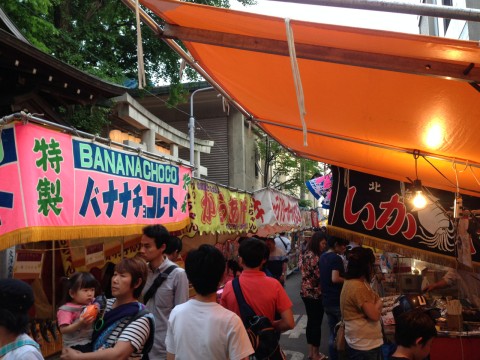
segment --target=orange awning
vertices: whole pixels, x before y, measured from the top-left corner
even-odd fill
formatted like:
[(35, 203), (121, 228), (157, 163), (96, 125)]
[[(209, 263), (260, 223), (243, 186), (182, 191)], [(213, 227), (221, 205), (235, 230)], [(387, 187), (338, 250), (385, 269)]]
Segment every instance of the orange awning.
[[(162, 36), (182, 41), (198, 64), (239, 104), (252, 116), (252, 120), (284, 146), (300, 156), (356, 170), (402, 181), (416, 178), (413, 152), (419, 151), (418, 176), (425, 185), (455, 192), (458, 183), (461, 192), (476, 196), (480, 196), (480, 186), (476, 179), (480, 177), (480, 153), (477, 137), (480, 132), (480, 97), (478, 84), (480, 80), (480, 50), (477, 42), (441, 38), (295, 21), (289, 22), (293, 32), (296, 54), (304, 95), (306, 128), (308, 145), (304, 144), (301, 119), (288, 47), (286, 25), (284, 19), (176, 1), (160, 0), (139, 0), (166, 21)], [(440, 135), (441, 143), (430, 146), (424, 138), (429, 131)]]

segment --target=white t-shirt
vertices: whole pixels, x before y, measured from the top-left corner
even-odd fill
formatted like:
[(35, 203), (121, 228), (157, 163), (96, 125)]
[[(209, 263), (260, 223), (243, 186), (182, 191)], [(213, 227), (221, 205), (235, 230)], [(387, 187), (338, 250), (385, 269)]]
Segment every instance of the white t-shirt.
[(202, 302), (192, 299), (187, 302), (176, 306), (170, 314), (166, 339), (167, 352), (174, 354), (176, 360), (206, 359), (213, 360), (240, 360), (254, 353), (253, 349), (241, 319), (234, 313), (214, 302)]
[[(44, 359), (41, 353), (35, 346), (31, 345), (25, 345), (18, 348), (7, 353), (1, 360), (42, 360)], [(29, 336), (25, 334), (20, 334), (16, 339), (16, 341), (21, 340), (28, 340), (26, 339), (33, 340)]]

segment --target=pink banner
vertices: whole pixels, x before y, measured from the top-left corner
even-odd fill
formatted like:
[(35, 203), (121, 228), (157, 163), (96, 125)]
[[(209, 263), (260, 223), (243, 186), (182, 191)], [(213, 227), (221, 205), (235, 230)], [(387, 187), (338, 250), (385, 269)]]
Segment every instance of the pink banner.
[[(0, 241), (11, 235), (8, 244), (62, 238), (90, 238), (98, 236), (114, 236), (129, 235), (138, 231), (146, 224), (165, 224), (176, 230), (185, 227), (189, 222), (187, 200), (188, 188), (191, 178), (191, 169), (173, 164), (165, 164), (137, 154), (102, 145), (95, 142), (78, 138), (33, 124), (16, 124), (2, 129), (0, 146)], [(31, 228), (30, 234), (20, 229)], [(6, 248), (2, 240), (0, 248)]]

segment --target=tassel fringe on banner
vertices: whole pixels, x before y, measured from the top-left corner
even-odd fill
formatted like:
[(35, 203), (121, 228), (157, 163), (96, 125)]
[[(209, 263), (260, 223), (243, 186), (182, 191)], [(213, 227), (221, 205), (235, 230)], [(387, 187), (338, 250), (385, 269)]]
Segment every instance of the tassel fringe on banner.
[[(435, 264), (456, 268), (460, 267), (455, 258), (421, 249), (417, 249), (400, 244), (378, 238), (359, 233), (349, 230), (333, 226), (328, 226), (327, 231), (328, 234), (362, 245), (378, 248), (386, 252), (396, 253), (403, 256), (417, 259)], [(480, 263), (473, 263), (474, 268), (479, 269), (480, 267)]]
[(305, 103), (303, 89), (301, 78), (296, 55), (293, 31), (290, 24), (290, 19), (286, 17), (285, 21), (287, 40), (289, 51), (292, 70), (293, 79), (294, 79), (295, 88), (301, 121), (302, 125), (304, 146), (308, 146), (307, 139), (307, 129), (305, 121), (306, 110), (305, 109)]
[(139, 89), (143, 89), (146, 85), (145, 71), (144, 68), (143, 50), (141, 30), (140, 19), (139, 8), (139, 4), (138, 0), (136, 0), (135, 12), (136, 16), (137, 38), (137, 50), (138, 72), (138, 85)]
[[(66, 226), (62, 227), (56, 226), (49, 226), (24, 228), (16, 230), (0, 236), (0, 251), (16, 245), (44, 241), (69, 240), (76, 240), (100, 238), (110, 237), (129, 236), (143, 233), (142, 230), (147, 224), (134, 224), (121, 226), (114, 225), (110, 226)], [(170, 231), (178, 231), (183, 229), (190, 224), (190, 219), (188, 218), (178, 222), (165, 224), (163, 225)]]

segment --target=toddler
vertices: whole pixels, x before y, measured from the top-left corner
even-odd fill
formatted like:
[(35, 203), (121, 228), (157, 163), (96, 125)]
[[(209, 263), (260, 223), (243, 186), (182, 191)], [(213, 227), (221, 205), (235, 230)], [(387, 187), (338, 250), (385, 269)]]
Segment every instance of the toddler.
[(71, 347), (82, 352), (91, 352), (91, 338), (93, 330), (93, 322), (95, 321), (99, 306), (95, 301), (95, 294), (99, 287), (99, 283), (91, 273), (87, 272), (75, 272), (69, 279), (65, 279), (64, 284), (65, 288), (64, 299), (64, 305), (60, 306), (57, 313), (57, 321), (63, 340), (63, 347)]

